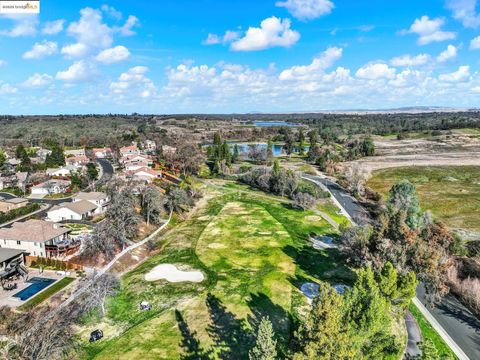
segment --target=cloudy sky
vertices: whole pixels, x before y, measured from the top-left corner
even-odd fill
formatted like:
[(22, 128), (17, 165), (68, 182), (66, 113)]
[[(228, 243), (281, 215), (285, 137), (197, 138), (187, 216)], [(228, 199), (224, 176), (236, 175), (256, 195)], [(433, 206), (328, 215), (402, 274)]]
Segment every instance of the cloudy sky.
[(475, 0), (243, 0), (81, 1), (42, 0), (40, 15), (0, 15), (0, 114), (119, 113), (207, 113), (306, 111), (334, 109), (374, 109), (414, 106), (480, 107), (480, 4)]

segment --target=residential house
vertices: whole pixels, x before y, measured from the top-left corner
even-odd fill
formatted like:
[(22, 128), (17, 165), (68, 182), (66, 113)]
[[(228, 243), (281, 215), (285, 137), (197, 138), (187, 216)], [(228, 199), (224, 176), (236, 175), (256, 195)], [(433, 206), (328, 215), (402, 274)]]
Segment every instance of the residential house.
[(51, 222), (40, 220), (31, 219), (24, 222), (16, 222), (9, 228), (0, 228), (0, 246), (6, 248), (23, 250), (33, 256), (48, 257), (54, 257), (71, 254), (78, 250), (80, 243), (70, 239), (69, 234), (72, 229)]
[(36, 156), (42, 160), (43, 161), (45, 161), (47, 156), (48, 154), (49, 156), (52, 152), (51, 150), (40, 148), (38, 148), (36, 152)]
[(146, 155), (127, 155), (122, 158), (122, 162), (126, 171), (132, 171), (137, 170), (144, 167), (149, 167), (153, 166), (153, 160), (150, 156)]
[(74, 172), (78, 170), (78, 166), (69, 165), (67, 165), (62, 167), (56, 168), (49, 168), (46, 170), (46, 174), (53, 177), (66, 177), (70, 176), (72, 172)]
[(16, 177), (14, 173), (5, 173), (0, 175), (0, 190), (16, 187), (18, 183), (18, 179)]
[(140, 151), (136, 145), (130, 145), (132, 146), (128, 146), (120, 148), (120, 154), (123, 159), (124, 156), (131, 155), (139, 155), (140, 153)]
[(78, 156), (85, 156), (86, 154), (85, 149), (83, 148), (79, 149), (76, 149), (64, 150), (64, 153), (66, 157), (71, 156), (75, 157)]
[(34, 195), (45, 195), (54, 194), (65, 193), (72, 183), (68, 180), (51, 179), (47, 181), (31, 187), (31, 193)]
[(67, 220), (84, 220), (89, 218), (93, 216), (97, 206), (90, 202), (85, 200), (81, 200), (74, 202), (68, 202), (62, 203), (51, 208), (47, 213), (47, 217), (49, 221), (57, 222)]
[(111, 149), (109, 148), (93, 148), (92, 150), (95, 157), (98, 158), (105, 158), (112, 157), (113, 154)]
[(145, 152), (150, 153), (155, 152), (156, 148), (156, 144), (155, 141), (149, 140), (145, 140), (142, 144), (143, 148)]
[(137, 180), (142, 181), (146, 183), (150, 183), (154, 181), (156, 179), (158, 179), (162, 177), (162, 173), (158, 171), (156, 171), (148, 167), (144, 167), (139, 169), (127, 172), (127, 177), (130, 177)]
[(87, 156), (83, 155), (76, 155), (78, 156), (68, 157), (65, 160), (67, 167), (68, 165), (72, 166), (77, 167), (77, 168), (85, 165), (90, 162), (90, 160)]
[(28, 200), (23, 198), (14, 198), (10, 199), (4, 199), (0, 200), (0, 212), (4, 212), (5, 213), (25, 206), (28, 204)]
[(96, 206), (94, 214), (101, 214), (105, 212), (108, 206), (110, 200), (109, 196), (105, 193), (101, 192), (80, 192), (73, 196), (73, 202), (87, 201), (91, 203)]

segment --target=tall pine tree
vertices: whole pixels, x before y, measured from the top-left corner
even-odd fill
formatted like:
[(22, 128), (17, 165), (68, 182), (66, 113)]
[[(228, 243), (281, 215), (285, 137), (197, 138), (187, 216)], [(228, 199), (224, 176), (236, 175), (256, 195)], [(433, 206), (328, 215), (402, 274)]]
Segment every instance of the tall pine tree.
[(276, 347), (277, 343), (274, 337), (275, 337), (272, 325), (268, 317), (262, 317), (258, 329), (255, 346), (250, 350), (249, 355), (249, 360), (277, 360), (277, 352)]

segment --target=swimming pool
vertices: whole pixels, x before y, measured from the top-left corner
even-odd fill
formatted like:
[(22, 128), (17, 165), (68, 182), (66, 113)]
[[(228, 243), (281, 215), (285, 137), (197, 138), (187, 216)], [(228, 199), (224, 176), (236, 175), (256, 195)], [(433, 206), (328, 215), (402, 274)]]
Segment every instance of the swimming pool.
[(27, 282), (31, 283), (31, 285), (12, 296), (20, 299), (20, 300), (24, 301), (28, 299), (47, 287), (49, 286), (57, 280), (53, 279), (39, 277), (34, 277), (30, 279)]

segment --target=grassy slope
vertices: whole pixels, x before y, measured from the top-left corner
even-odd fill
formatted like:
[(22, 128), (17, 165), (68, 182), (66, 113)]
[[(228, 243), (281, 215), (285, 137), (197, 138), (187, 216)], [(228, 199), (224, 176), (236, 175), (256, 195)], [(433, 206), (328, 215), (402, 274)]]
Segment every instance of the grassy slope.
[(69, 277), (65, 277), (52, 285), (48, 288), (29, 300), (20, 307), (20, 310), (27, 311), (33, 308), (41, 303), (47, 299), (67, 286), (74, 281), (74, 278)]
[(413, 303), (411, 303), (409, 307), (410, 311), (417, 321), (421, 330), (422, 334), (424, 340), (428, 339), (432, 341), (438, 351), (439, 356), (443, 359), (454, 359), (456, 358), (453, 352), (438, 334), (432, 327)]
[[(344, 265), (339, 253), (335, 251), (324, 252), (316, 251), (308, 245), (308, 234), (312, 232), (322, 234), (332, 232), (330, 226), (318, 217), (316, 221), (305, 221), (305, 217), (313, 217), (312, 213), (293, 210), (273, 200), (254, 198), (244, 194), (230, 194), (216, 197), (190, 219), (175, 226), (162, 240), (160, 253), (153, 257), (125, 276), (121, 292), (110, 304), (109, 321), (121, 327), (122, 336), (104, 341), (91, 345), (87, 345), (85, 357), (101, 359), (178, 358), (181, 352), (195, 358), (212, 350), (227, 357), (231, 349), (238, 349), (237, 358), (244, 358), (251, 339), (250, 328), (255, 324), (261, 314), (267, 314), (276, 319), (290, 319), (292, 303), (297, 310), (306, 301), (297, 289), (306, 279), (350, 283), (354, 276)], [(143, 280), (144, 274), (159, 263), (181, 263), (202, 270), (207, 276), (207, 280), (200, 284), (170, 284), (165, 282), (147, 283)], [(290, 321), (276, 323), (281, 337), (280, 341), (284, 347), (289, 340), (285, 338)], [(141, 300), (149, 300), (155, 309), (150, 312), (140, 312), (136, 309)], [(236, 215), (235, 208), (245, 214), (241, 216)], [(222, 245), (229, 246), (229, 251), (225, 251)], [(251, 222), (256, 222), (255, 228), (251, 227)]]
[(415, 167), (388, 169), (375, 172), (373, 177), (369, 180), (368, 185), (385, 196), (393, 184), (403, 179), (407, 179), (416, 185), (422, 206), (426, 210), (431, 210), (436, 217), (442, 220), (449, 226), (455, 228), (462, 228), (474, 231), (480, 231), (480, 224), (477, 220), (480, 216), (480, 167), (468, 166), (459, 167)]

